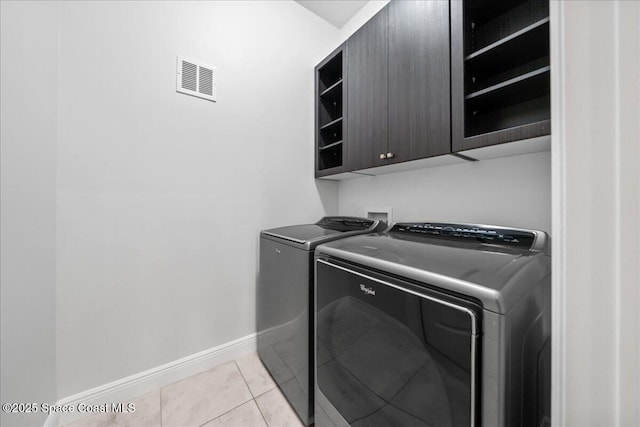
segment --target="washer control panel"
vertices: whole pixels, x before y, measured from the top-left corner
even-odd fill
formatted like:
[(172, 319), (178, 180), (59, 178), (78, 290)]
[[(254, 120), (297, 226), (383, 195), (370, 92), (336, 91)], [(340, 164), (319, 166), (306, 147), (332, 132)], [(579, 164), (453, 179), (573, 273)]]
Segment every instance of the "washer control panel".
[(478, 241), (482, 243), (529, 249), (533, 249), (536, 238), (536, 233), (527, 230), (513, 229), (498, 227), (463, 224), (419, 222), (406, 223), (396, 223), (389, 232), (405, 234), (450, 240), (471, 241)]

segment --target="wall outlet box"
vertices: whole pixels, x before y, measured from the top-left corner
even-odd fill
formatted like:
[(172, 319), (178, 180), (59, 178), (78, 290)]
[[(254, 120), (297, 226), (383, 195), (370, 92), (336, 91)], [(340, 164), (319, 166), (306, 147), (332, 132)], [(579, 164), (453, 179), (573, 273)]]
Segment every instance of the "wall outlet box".
[(368, 207), (364, 209), (364, 215), (366, 218), (378, 220), (385, 222), (387, 225), (391, 225), (393, 221), (393, 214), (392, 216), (393, 209), (389, 207)]

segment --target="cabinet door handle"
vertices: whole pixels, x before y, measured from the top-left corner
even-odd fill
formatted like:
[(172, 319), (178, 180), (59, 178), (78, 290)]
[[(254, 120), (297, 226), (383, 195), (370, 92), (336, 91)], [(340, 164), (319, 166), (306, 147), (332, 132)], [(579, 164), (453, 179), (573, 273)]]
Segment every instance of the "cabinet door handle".
[(387, 157), (387, 155), (383, 153), (382, 153), (379, 155), (379, 159), (386, 159)]
[(386, 158), (388, 158), (389, 159), (394, 157), (394, 154), (390, 152), (386, 154)]

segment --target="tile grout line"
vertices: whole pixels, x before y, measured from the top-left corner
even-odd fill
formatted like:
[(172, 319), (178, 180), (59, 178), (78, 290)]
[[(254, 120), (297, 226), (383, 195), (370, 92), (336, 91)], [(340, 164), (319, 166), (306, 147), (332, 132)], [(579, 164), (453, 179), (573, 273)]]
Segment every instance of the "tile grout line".
[[(253, 391), (252, 391), (242, 373), (242, 370), (236, 362), (236, 366), (237, 365), (243, 379), (247, 385), (251, 394), (252, 395), (254, 400), (259, 397), (267, 393), (268, 392), (273, 390), (279, 388), (276, 381), (267, 370), (267, 373), (272, 380), (275, 386), (271, 388), (260, 393), (254, 396)], [(261, 360), (260, 363), (262, 363)]]
[[(257, 396), (253, 396), (253, 392), (249, 386), (247, 381), (244, 376), (242, 372), (242, 370), (237, 362), (237, 359), (234, 359), (234, 363), (235, 363), (242, 378), (246, 385), (249, 390), (255, 405), (258, 409), (262, 418), (264, 421), (266, 426), (269, 427), (269, 424), (266, 419), (261, 408), (256, 399)], [(263, 393), (258, 396), (260, 396), (265, 393)]]
[(163, 423), (163, 413), (162, 408), (163, 410), (162, 395), (162, 388), (161, 386), (158, 390), (159, 394), (160, 406), (160, 427), (162, 427)]
[(242, 370), (237, 362), (237, 361), (235, 358), (233, 361), (237, 369), (240, 374), (242, 379), (250, 393), (252, 397), (252, 399), (254, 398), (253, 393), (250, 388), (248, 383), (242, 372)]
[[(243, 402), (223, 413), (213, 418), (206, 421), (198, 427), (202, 427), (208, 423), (209, 423), (229, 413), (253, 400), (253, 395), (246, 381), (243, 376), (238, 364), (237, 363), (234, 358), (234, 360), (233, 361), (245, 384), (250, 393), (251, 398), (248, 400)], [(215, 369), (217, 367), (215, 367), (211, 369)], [(221, 364), (224, 365), (225, 363)], [(222, 365), (217, 365), (220, 366)]]
[(254, 401), (264, 422), (267, 427), (270, 427), (269, 424), (266, 419), (264, 414), (262, 410), (255, 400), (254, 398)]
[(198, 426), (201, 427), (202, 427), (206, 425), (206, 424), (218, 419), (223, 416), (248, 403), (254, 399), (250, 399), (244, 402), (243, 402), (229, 410), (221, 414), (216, 417), (206, 421), (202, 424)]
[(255, 400), (255, 396), (253, 394), (252, 390), (242, 372), (242, 370), (237, 362), (236, 358), (235, 360), (234, 358), (234, 362), (245, 384), (250, 393), (252, 400)]

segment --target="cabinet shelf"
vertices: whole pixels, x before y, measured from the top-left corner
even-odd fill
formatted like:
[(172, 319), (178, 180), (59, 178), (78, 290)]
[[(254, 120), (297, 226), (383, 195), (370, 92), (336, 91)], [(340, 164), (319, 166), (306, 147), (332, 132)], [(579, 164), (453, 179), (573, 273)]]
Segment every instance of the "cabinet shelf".
[(468, 95), (464, 97), (467, 100), (473, 99), (490, 93), (498, 91), (502, 89), (506, 89), (510, 86), (514, 86), (521, 82), (534, 78), (550, 71), (550, 66), (546, 66), (536, 70), (526, 73), (494, 85), (481, 90), (479, 90)]
[(550, 119), (550, 98), (549, 94), (550, 82), (550, 67), (547, 66), (470, 95), (465, 100), (466, 117), (465, 122), (465, 137), (512, 128), (530, 123), (541, 122)]
[(549, 112), (549, 103), (550, 99), (547, 95), (509, 105), (499, 105), (495, 104), (490, 108), (476, 110), (466, 118), (465, 123), (466, 132), (465, 137), (473, 141), (474, 137), (490, 134), (491, 138), (486, 139), (497, 142), (506, 142), (498, 134), (507, 130), (514, 134), (506, 141), (530, 138), (549, 134), (550, 127)]
[(342, 140), (336, 142), (326, 145), (327, 146), (322, 146), (318, 148), (320, 152), (321, 152), (332, 149), (341, 145), (342, 145)]
[(485, 68), (471, 67), (467, 67), (468, 76), (465, 76), (465, 95), (469, 95), (507, 81), (522, 75), (541, 69), (550, 65), (549, 56), (543, 56), (529, 61), (525, 63), (510, 64), (506, 67), (491, 67)]
[(510, 34), (496, 41), (485, 47), (475, 51), (465, 57), (465, 62), (486, 54), (494, 50), (502, 49), (509, 43), (521, 37), (522, 37), (521, 44), (532, 44), (527, 41), (538, 39), (539, 34), (543, 34), (546, 26), (546, 33), (548, 34), (549, 17), (546, 17), (520, 30)]
[(483, 52), (479, 55), (474, 54), (467, 57), (464, 62), (465, 76), (465, 94), (470, 94), (514, 77), (518, 75), (527, 73), (550, 64), (549, 55), (549, 30), (548, 19), (540, 21), (542, 23), (517, 37), (512, 38)]
[(338, 118), (332, 121), (321, 126), (320, 126), (319, 130), (321, 131), (329, 128), (332, 126), (342, 122), (343, 118), (341, 117)]
[(320, 97), (324, 97), (324, 96), (340, 86), (342, 85), (343, 80), (342, 78), (332, 85), (328, 87), (320, 93)]
[(324, 128), (318, 132), (318, 147), (324, 147), (336, 142), (343, 140), (343, 129), (342, 122), (338, 121), (332, 125)]
[(332, 86), (333, 90), (325, 90), (324, 94), (319, 96), (318, 104), (319, 124), (331, 123), (340, 118), (342, 118), (343, 114), (342, 107), (343, 107), (342, 96), (341, 85), (336, 86)]
[[(469, 55), (481, 51), (495, 44), (507, 42), (510, 38), (517, 37), (533, 29), (528, 27), (535, 25), (544, 25), (542, 21), (549, 18), (549, 0), (532, 0), (486, 1), (476, 0), (474, 1), (465, 1), (465, 54)], [(521, 33), (524, 29), (528, 30)]]
[(321, 170), (330, 169), (339, 167), (343, 165), (342, 148), (342, 144), (336, 144), (331, 147), (326, 147), (326, 149), (318, 151), (318, 169)]

